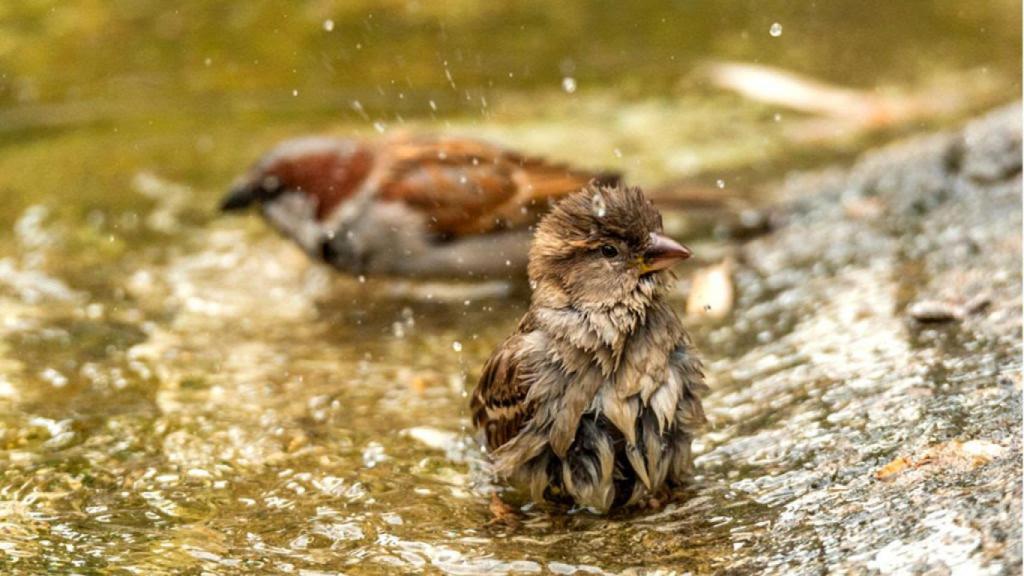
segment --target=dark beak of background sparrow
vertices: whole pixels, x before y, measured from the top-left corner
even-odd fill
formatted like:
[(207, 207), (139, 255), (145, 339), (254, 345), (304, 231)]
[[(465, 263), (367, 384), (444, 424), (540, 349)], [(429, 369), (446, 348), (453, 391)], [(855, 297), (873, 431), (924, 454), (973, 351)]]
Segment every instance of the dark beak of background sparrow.
[(652, 242), (638, 263), (641, 274), (645, 274), (668, 268), (677, 262), (693, 256), (691, 250), (668, 237), (652, 233), (651, 238)]

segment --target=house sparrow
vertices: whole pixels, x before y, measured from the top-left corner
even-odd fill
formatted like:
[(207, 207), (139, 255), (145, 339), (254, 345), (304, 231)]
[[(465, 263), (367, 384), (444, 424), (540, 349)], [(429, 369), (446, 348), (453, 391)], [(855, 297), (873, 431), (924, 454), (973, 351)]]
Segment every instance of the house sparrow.
[(665, 300), (673, 275), (668, 268), (692, 255), (689, 249), (662, 235), (661, 216), (638, 188), (590, 186), (561, 200), (539, 224), (529, 254), (529, 279), (533, 289), (531, 306), (512, 335), (490, 356), (471, 400), (472, 420), (483, 438), (497, 476), (527, 488), (534, 501), (555, 500), (601, 511), (657, 499), (692, 472), (691, 439), (696, 429), (705, 422), (700, 395), (707, 391), (700, 363), (677, 316)]
[(258, 161), (222, 201), (223, 211), (240, 210), (256, 203), (272, 226), (299, 244), (310, 256), (323, 260), (342, 271), (357, 274), (421, 277), (482, 276), (510, 276), (525, 269), (532, 225), (548, 210), (553, 200), (577, 190), (593, 179), (606, 183), (617, 182), (617, 175), (591, 172), (526, 156), (480, 141), (460, 138), (399, 136), (375, 142), (325, 137), (312, 137), (283, 142)]

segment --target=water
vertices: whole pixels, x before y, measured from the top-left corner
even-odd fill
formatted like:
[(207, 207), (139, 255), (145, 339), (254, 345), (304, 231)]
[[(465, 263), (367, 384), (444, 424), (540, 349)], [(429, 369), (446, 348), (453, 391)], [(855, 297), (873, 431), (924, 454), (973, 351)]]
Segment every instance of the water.
[[(255, 219), (221, 218), (212, 208), (233, 177), (261, 151), (280, 138), (314, 130), (374, 136), (380, 129), (419, 128), (476, 134), (582, 164), (622, 169), (642, 184), (786, 160), (775, 112), (688, 82), (689, 73), (706, 58), (755, 59), (863, 87), (905, 85), (980, 66), (992, 77), (1018, 78), (1019, 6), (1008, 2), (976, 7), (874, 3), (807, 9), (785, 3), (664, 5), (530, 4), (479, 11), (464, 1), (443, 9), (426, 3), (384, 8), (361, 2), (340, 7), (286, 2), (214, 4), (193, 0), (174, 4), (35, 3), (0, 8), (0, 290), (0, 569), (15, 573), (343, 573), (600, 573), (647, 567), (701, 573), (799, 564), (811, 550), (775, 551), (772, 538), (806, 536), (802, 511), (850, 501), (814, 498), (826, 468), (832, 482), (848, 471), (827, 469), (828, 456), (859, 451), (881, 462), (894, 455), (900, 440), (859, 414), (883, 376), (863, 369), (880, 359), (895, 364), (933, 352), (934, 333), (909, 334), (900, 322), (861, 324), (863, 346), (837, 352), (833, 327), (873, 306), (897, 306), (899, 268), (866, 266), (839, 274), (847, 305), (824, 308), (827, 269), (739, 273), (737, 315), (724, 322), (690, 323), (716, 390), (707, 402), (712, 425), (698, 444), (700, 473), (693, 486), (665, 511), (603, 518), (531, 512), (520, 531), (489, 527), (478, 452), (469, 440), (466, 394), (488, 354), (514, 326), (526, 303), (500, 287), (466, 288), (340, 277), (309, 262)], [(901, 373), (884, 414), (905, 423), (942, 407), (921, 392), (949, 370), (980, 393), (973, 403), (1009, 403), (1012, 393), (982, 387), (988, 375), (1008, 370), (994, 343), (969, 341), (929, 364), (929, 371)], [(842, 545), (839, 531), (817, 530), (817, 545), (836, 558)], [(698, 255), (733, 250), (727, 242), (697, 234)], [(967, 404), (956, 404), (947, 416), (924, 419), (938, 426), (964, 418)], [(818, 364), (838, 354), (853, 373), (828, 371)], [(997, 87), (994, 99), (1014, 98), (1020, 86), (1014, 79)], [(775, 21), (785, 22), (787, 34), (774, 39), (764, 31)], [(950, 532), (968, 549), (976, 534)], [(946, 527), (952, 519), (932, 514), (928, 525)], [(896, 543), (879, 562), (906, 554)], [(842, 443), (848, 433), (865, 441), (855, 448)], [(865, 521), (882, 522), (874, 508)]]

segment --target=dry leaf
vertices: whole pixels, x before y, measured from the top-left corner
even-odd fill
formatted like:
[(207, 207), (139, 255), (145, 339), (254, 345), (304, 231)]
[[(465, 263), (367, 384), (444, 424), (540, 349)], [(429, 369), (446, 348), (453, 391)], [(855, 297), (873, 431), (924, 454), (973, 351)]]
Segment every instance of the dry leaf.
[(693, 318), (708, 318), (719, 319), (728, 315), (732, 310), (734, 298), (734, 289), (731, 275), (732, 271), (732, 261), (728, 258), (718, 264), (704, 268), (696, 272), (692, 280), (691, 288), (686, 303), (686, 316)]
[(928, 469), (935, 468), (939, 470), (969, 471), (989, 463), (993, 460), (1003, 458), (1006, 454), (1007, 449), (1001, 445), (985, 440), (974, 440), (963, 442), (953, 440), (946, 443), (935, 444), (925, 449), (918, 458), (913, 458), (900, 456), (878, 469), (875, 473), (875, 478), (879, 480), (888, 480), (911, 468), (916, 469), (924, 468)]
[(1006, 449), (998, 444), (984, 440), (972, 440), (964, 443), (954, 440), (947, 443), (938, 444), (928, 448), (916, 465), (934, 464), (949, 469), (954, 469), (966, 471), (982, 466), (993, 460), (1001, 458), (1005, 455)]
[(886, 480), (900, 473), (910, 466), (910, 464), (904, 457), (900, 456), (885, 465), (874, 473), (877, 480)]

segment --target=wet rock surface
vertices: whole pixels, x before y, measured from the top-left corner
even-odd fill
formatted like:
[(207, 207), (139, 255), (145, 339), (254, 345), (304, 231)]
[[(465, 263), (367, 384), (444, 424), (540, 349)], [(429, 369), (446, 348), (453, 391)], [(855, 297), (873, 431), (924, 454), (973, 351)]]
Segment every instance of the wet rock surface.
[[(786, 224), (774, 234), (744, 245), (736, 276), (739, 294), (733, 325), (706, 334), (712, 346), (731, 346), (735, 353), (712, 362), (710, 372), (721, 378), (712, 405), (711, 448), (697, 460), (706, 480), (722, 477), (736, 497), (765, 505), (763, 530), (733, 532), (736, 553), (717, 567), (754, 573), (799, 573), (844, 572), (1000, 574), (1020, 572), (1021, 393), (1021, 110), (1016, 104), (969, 123), (965, 129), (904, 142), (865, 155), (851, 168), (790, 178), (779, 192), (798, 199), (782, 211)], [(916, 302), (947, 302), (957, 310), (948, 323), (922, 323), (912, 318)], [(737, 470), (745, 470), (743, 479), (729, 482)]]

